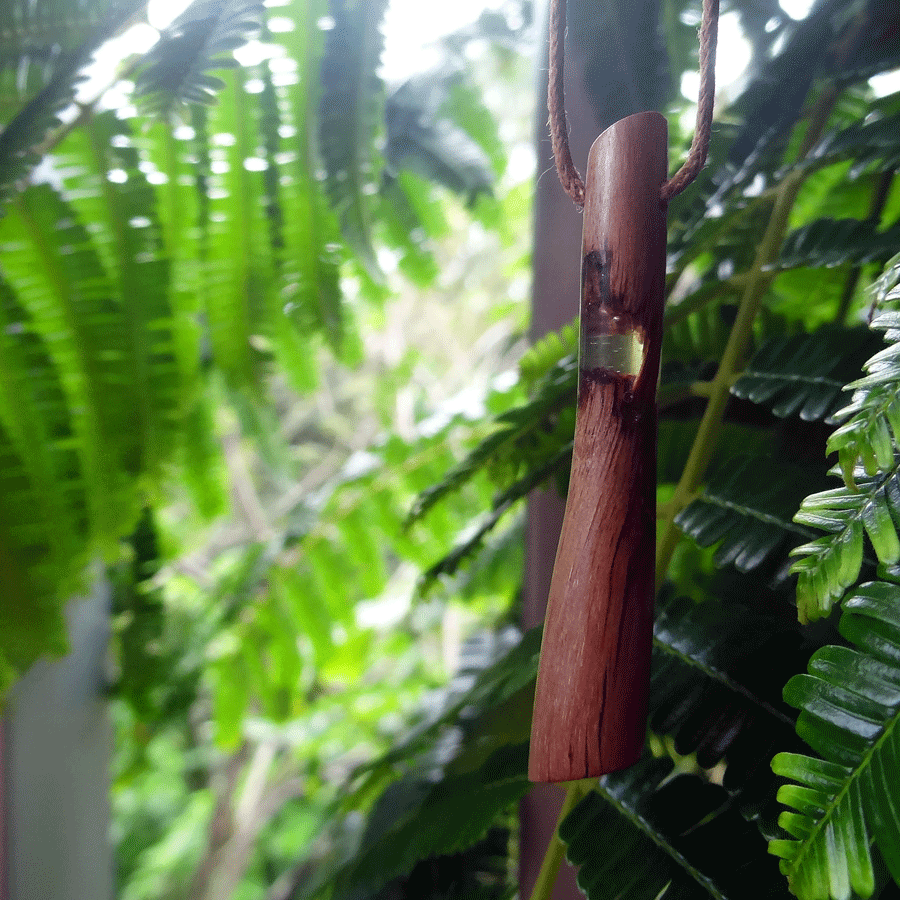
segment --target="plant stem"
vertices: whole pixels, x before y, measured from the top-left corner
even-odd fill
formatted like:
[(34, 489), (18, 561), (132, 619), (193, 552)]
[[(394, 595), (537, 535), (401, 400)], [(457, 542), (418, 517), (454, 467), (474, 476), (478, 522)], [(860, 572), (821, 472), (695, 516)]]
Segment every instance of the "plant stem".
[(570, 782), (568, 786), (566, 796), (560, 812), (557, 828), (549, 845), (531, 895), (531, 900), (550, 900), (552, 893), (564, 855), (565, 846), (559, 836), (559, 825), (568, 815), (581, 799), (592, 790), (593, 779), (589, 780)]
[[(773, 208), (744, 289), (737, 316), (716, 375), (709, 389), (709, 400), (682, 476), (669, 503), (663, 533), (657, 548), (656, 561), (656, 578), (657, 590), (662, 585), (680, 536), (680, 531), (674, 523), (676, 515), (689, 504), (705, 476), (715, 449), (731, 387), (741, 367), (752, 336), (753, 324), (763, 298), (774, 276), (771, 267), (778, 259), (788, 227), (790, 214), (802, 186), (811, 173), (811, 167), (799, 166), (784, 178), (776, 190)], [(818, 141), (839, 95), (837, 91), (829, 87), (823, 91), (813, 109), (798, 157), (798, 162), (803, 160)]]
[(681, 534), (673, 521), (678, 513), (687, 506), (703, 479), (713, 456), (731, 387), (744, 359), (752, 334), (753, 324), (761, 301), (771, 281), (767, 267), (777, 259), (787, 230), (789, 215), (806, 175), (802, 170), (797, 170), (785, 178), (779, 189), (771, 215), (740, 303), (737, 316), (716, 375), (709, 388), (709, 399), (687, 462), (670, 503), (662, 536), (657, 550), (656, 567), (657, 588), (663, 582)]

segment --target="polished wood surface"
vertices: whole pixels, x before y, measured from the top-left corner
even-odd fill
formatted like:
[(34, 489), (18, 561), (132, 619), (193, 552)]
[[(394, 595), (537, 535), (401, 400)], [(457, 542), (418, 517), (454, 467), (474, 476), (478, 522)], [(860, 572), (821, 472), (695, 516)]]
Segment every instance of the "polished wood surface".
[(659, 369), (665, 266), (666, 210), (659, 193), (667, 173), (667, 124), (658, 113), (639, 113), (613, 124), (593, 144), (588, 161), (583, 236), (580, 375), (574, 451), (567, 506), (551, 584), (534, 708), (529, 775), (534, 782), (558, 782), (597, 776), (634, 764), (644, 743), (652, 632), (654, 581), (656, 462), (656, 391)]

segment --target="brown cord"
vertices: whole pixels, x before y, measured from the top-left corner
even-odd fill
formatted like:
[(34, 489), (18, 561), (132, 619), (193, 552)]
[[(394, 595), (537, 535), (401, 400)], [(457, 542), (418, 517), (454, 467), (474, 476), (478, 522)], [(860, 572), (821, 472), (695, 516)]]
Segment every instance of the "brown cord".
[(701, 79), (695, 132), (688, 157), (680, 169), (661, 187), (661, 199), (666, 202), (686, 188), (697, 176), (705, 164), (709, 148), (715, 95), (715, 65), (719, 9), (719, 0), (703, 0), (703, 15), (699, 38), (700, 47), (699, 54), (700, 75)]
[(549, 29), (550, 39), (550, 48), (548, 94), (549, 123), (553, 152), (558, 174), (563, 187), (579, 208), (583, 207), (585, 192), (584, 183), (573, 162), (569, 147), (564, 95), (564, 68), (566, 20), (566, 0), (552, 0), (551, 4)]
[[(683, 190), (696, 178), (706, 162), (710, 140), (715, 92), (715, 63), (719, 10), (719, 0), (703, 0), (703, 13), (699, 39), (700, 46), (699, 59), (701, 81), (699, 94), (696, 129), (688, 157), (682, 167), (661, 186), (661, 200), (666, 203)], [(584, 203), (585, 189), (584, 183), (572, 160), (568, 142), (568, 131), (565, 110), (563, 81), (566, 20), (566, 0), (551, 0), (550, 21), (550, 58), (548, 88), (548, 107), (552, 146), (560, 181), (577, 206), (582, 207)]]

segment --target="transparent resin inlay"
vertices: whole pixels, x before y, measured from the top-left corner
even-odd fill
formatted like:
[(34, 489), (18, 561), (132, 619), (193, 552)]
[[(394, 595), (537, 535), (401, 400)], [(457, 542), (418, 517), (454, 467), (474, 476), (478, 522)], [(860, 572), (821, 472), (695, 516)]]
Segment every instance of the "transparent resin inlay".
[(593, 334), (582, 333), (580, 367), (588, 370), (602, 368), (626, 375), (638, 376), (643, 360), (643, 344), (636, 332), (629, 331), (625, 333)]

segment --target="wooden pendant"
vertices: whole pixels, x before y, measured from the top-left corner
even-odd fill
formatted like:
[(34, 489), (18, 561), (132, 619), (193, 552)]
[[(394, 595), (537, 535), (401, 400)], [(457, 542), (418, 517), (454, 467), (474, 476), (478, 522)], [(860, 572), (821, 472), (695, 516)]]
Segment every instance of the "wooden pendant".
[(630, 116), (609, 127), (595, 142), (589, 154), (585, 191), (578, 402), (573, 459), (566, 510), (551, 583), (536, 690), (528, 778), (540, 782), (567, 781), (602, 775), (631, 765), (640, 757), (645, 737), (653, 616), (655, 537), (657, 390), (661, 346), (665, 267), (666, 209), (659, 192), (667, 174), (667, 122), (659, 113), (649, 112)]

